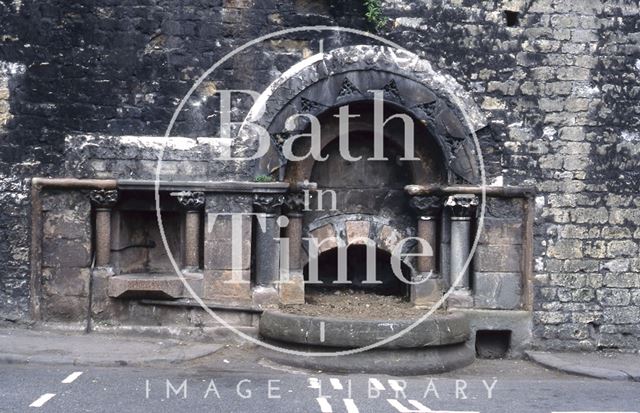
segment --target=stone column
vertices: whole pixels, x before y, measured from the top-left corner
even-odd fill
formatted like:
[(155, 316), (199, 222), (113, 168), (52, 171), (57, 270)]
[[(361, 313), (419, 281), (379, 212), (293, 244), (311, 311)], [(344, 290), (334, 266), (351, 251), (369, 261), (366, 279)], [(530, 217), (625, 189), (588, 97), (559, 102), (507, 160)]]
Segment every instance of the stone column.
[(111, 249), (111, 212), (113, 207), (118, 201), (118, 190), (109, 190), (101, 189), (99, 190), (93, 190), (89, 193), (90, 201), (94, 206), (96, 211), (95, 236), (95, 265), (98, 267), (106, 267), (110, 265)]
[(201, 210), (204, 206), (205, 202), (205, 196), (203, 192), (197, 192), (186, 191), (177, 194), (177, 199), (182, 208), (185, 210), (185, 230), (184, 259), (184, 268), (191, 271), (199, 269), (200, 265), (200, 241), (201, 219)]
[(286, 237), (288, 241), (289, 253), (289, 269), (288, 280), (283, 280), (279, 286), (280, 302), (283, 304), (302, 304), (305, 302), (304, 281), (302, 263), (302, 235), (304, 200), (304, 196), (302, 192), (294, 192), (287, 194), (283, 207), (285, 213), (288, 219), (288, 224), (286, 227)]
[(256, 305), (266, 305), (277, 304), (278, 300), (278, 294), (276, 288), (276, 283), (279, 279), (279, 245), (276, 238), (279, 238), (280, 228), (277, 222), (281, 206), (286, 198), (281, 194), (256, 194), (254, 197), (254, 210), (259, 214), (255, 240), (255, 261), (256, 287), (253, 293), (253, 300)]
[[(431, 255), (419, 256), (417, 260), (417, 272), (412, 281), (422, 281), (418, 284), (411, 284), (410, 293), (411, 302), (416, 305), (429, 305), (438, 301), (442, 296), (442, 279), (437, 269), (437, 259), (436, 255), (438, 250), (437, 237), (438, 220), (441, 214), (443, 204), (441, 196), (416, 196), (411, 199), (410, 204), (417, 214), (417, 237), (423, 239), (431, 248), (433, 253)], [(418, 248), (420, 253), (424, 252), (419, 245)]]
[(289, 249), (290, 255), (289, 264), (291, 272), (302, 271), (302, 236), (303, 216), (302, 211), (304, 207), (304, 196), (301, 192), (287, 194), (284, 205), (284, 210), (289, 220), (286, 232), (289, 240)]
[(471, 245), (471, 229), (472, 221), (478, 202), (477, 196), (473, 195), (458, 194), (450, 196), (447, 200), (446, 205), (450, 210), (451, 216), (451, 242), (450, 273), (449, 279), (450, 285), (454, 285), (455, 281), (459, 278), (459, 282), (454, 286), (454, 290), (449, 299), (449, 305), (456, 307), (470, 307), (474, 304), (470, 293), (469, 272), (469, 265), (463, 272), (462, 270), (469, 256)]

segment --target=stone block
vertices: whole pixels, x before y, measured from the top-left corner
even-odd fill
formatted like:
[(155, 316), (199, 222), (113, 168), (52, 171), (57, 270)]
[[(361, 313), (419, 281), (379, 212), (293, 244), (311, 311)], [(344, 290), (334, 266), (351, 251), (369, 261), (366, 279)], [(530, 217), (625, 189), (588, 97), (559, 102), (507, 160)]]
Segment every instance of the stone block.
[(281, 304), (287, 305), (296, 304), (305, 304), (305, 288), (304, 279), (302, 273), (290, 274), (290, 279), (286, 282), (278, 283), (279, 300)]
[(66, 296), (86, 296), (89, 289), (90, 270), (87, 268), (42, 268), (42, 277), (44, 293), (48, 294)]
[(369, 236), (371, 224), (369, 221), (347, 221), (345, 224), (346, 228), (347, 240), (348, 245), (360, 244), (364, 245), (367, 239), (371, 238)]
[(310, 235), (315, 238), (316, 238), (318, 247), (318, 253), (321, 253), (337, 247), (338, 246), (336, 236), (335, 230), (331, 224), (327, 224), (318, 228), (317, 228), (310, 232)]
[(579, 259), (569, 259), (564, 261), (562, 269), (567, 272), (597, 272), (599, 269), (599, 260)]
[(640, 323), (640, 308), (636, 307), (611, 307), (603, 309), (603, 316), (606, 323), (617, 324), (635, 324)]
[(579, 274), (571, 273), (562, 273), (558, 274), (551, 274), (550, 281), (552, 285), (556, 286), (572, 288), (581, 288), (586, 285), (587, 277), (583, 275)]
[(237, 272), (235, 280), (234, 277), (234, 271), (228, 270), (205, 270), (204, 275), (203, 298), (210, 299), (224, 298), (227, 297), (243, 300), (251, 300), (250, 270), (241, 270)]
[(62, 295), (56, 295), (48, 295), (42, 302), (42, 310), (43, 321), (55, 321), (74, 322), (85, 321), (87, 317), (88, 306), (89, 302), (88, 297), (81, 297)]
[(484, 225), (479, 240), (479, 244), (494, 244), (499, 245), (522, 244), (523, 233), (522, 232), (522, 224), (521, 220), (502, 219), (490, 218), (485, 218)]
[(378, 236), (377, 243), (379, 245), (385, 250), (391, 253), (399, 242), (403, 237), (397, 230), (388, 225), (384, 225), (380, 231)]
[(237, 269), (249, 269), (251, 261), (252, 229), (252, 217), (247, 215), (237, 219), (234, 223), (232, 215), (225, 215), (207, 214), (205, 227), (204, 258), (204, 268), (212, 270), (229, 270), (234, 269), (234, 256), (237, 260), (238, 254), (234, 255), (233, 247), (234, 243), (241, 252), (241, 260)]
[(484, 244), (477, 247), (473, 261), (473, 268), (475, 272), (520, 272), (521, 268), (522, 247), (519, 245), (490, 245)]
[(541, 311), (534, 313), (535, 319), (538, 323), (545, 324), (554, 325), (569, 322), (570, 318), (570, 314), (557, 311)]
[(577, 258), (582, 258), (582, 242), (575, 240), (566, 239), (562, 239), (557, 241), (554, 245), (550, 245), (548, 248), (547, 255), (552, 258), (564, 259)]
[[(197, 326), (205, 331), (209, 329), (215, 330), (220, 329), (223, 325), (220, 321), (199, 307), (193, 307), (186, 313), (188, 320), (182, 321), (184, 319), (180, 314), (176, 314), (171, 317), (173, 319), (180, 317), (176, 324), (193, 326)], [(247, 326), (251, 326), (252, 322), (253, 314), (248, 312), (236, 311), (229, 311), (218, 308), (211, 308), (215, 315), (229, 324), (246, 332), (242, 327)], [(229, 335), (233, 336), (236, 334), (223, 327), (226, 332), (219, 332), (223, 335)], [(224, 304), (245, 306), (248, 304), (238, 302), (234, 303), (230, 302)]]
[(589, 337), (588, 325), (582, 324), (577, 324), (569, 323), (558, 327), (557, 332), (558, 338), (566, 340), (583, 340)]
[(87, 211), (83, 214), (73, 210), (65, 211), (52, 211), (43, 213), (43, 230), (42, 235), (46, 238), (59, 238), (74, 239), (89, 240), (91, 236), (91, 226), (90, 215)]
[(91, 287), (92, 291), (91, 312), (93, 320), (98, 321), (107, 320), (111, 322), (119, 318), (122, 314), (126, 314), (128, 310), (127, 306), (129, 302), (125, 300), (119, 300), (111, 298), (108, 294), (109, 280), (114, 274), (113, 269), (109, 267), (99, 267), (94, 270), (93, 277), (93, 281)]
[(91, 209), (89, 198), (86, 195), (79, 191), (51, 190), (43, 191), (41, 200), (43, 212), (50, 211), (61, 211), (59, 212), (74, 211), (83, 214), (88, 214)]
[(521, 199), (510, 199), (496, 198), (488, 197), (486, 203), (486, 215), (485, 219), (493, 219), (521, 221), (523, 217), (523, 204)]
[(602, 237), (606, 239), (630, 238), (632, 234), (629, 228), (616, 226), (607, 226), (602, 229)]
[(594, 258), (605, 258), (606, 254), (606, 245), (605, 241), (598, 240), (596, 241), (588, 241), (584, 243), (584, 256)]
[(43, 239), (42, 246), (42, 263), (43, 267), (54, 267), (58, 268), (65, 267), (89, 267), (91, 262), (90, 245), (90, 241), (82, 241), (62, 239)]
[(591, 79), (591, 74), (589, 69), (574, 67), (561, 67), (556, 70), (558, 80), (568, 80), (585, 81)]
[[(432, 277), (418, 284), (410, 284), (410, 297), (411, 303), (417, 306), (430, 306), (436, 303), (442, 298), (444, 288), (442, 279), (435, 279)], [(412, 281), (420, 281), (429, 276), (426, 274), (419, 274), (414, 277)]]
[(595, 291), (591, 288), (582, 288), (571, 291), (571, 301), (575, 303), (586, 302), (591, 302), (595, 297)]
[[(608, 222), (609, 215), (607, 210), (604, 206), (599, 208), (575, 208), (570, 211), (570, 218), (572, 222), (593, 224), (595, 223), (604, 224)], [(564, 162), (573, 158), (571, 157), (567, 157)]]
[(277, 289), (273, 286), (256, 286), (252, 291), (252, 304), (260, 308), (264, 308), (275, 307), (279, 304), (279, 295)]
[(617, 240), (608, 242), (607, 249), (607, 256), (612, 258), (616, 257), (625, 256), (632, 257), (636, 255), (638, 247), (633, 240)]
[(626, 306), (630, 304), (631, 300), (631, 294), (628, 289), (612, 288), (603, 288), (596, 291), (597, 301), (604, 306)]
[(522, 297), (522, 277), (520, 273), (479, 273), (477, 272), (473, 274), (474, 301), (475, 307), (479, 308), (494, 309), (515, 309), (521, 307)]
[(602, 269), (612, 272), (625, 272), (629, 270), (630, 263), (630, 259), (613, 259), (602, 264)]
[(448, 297), (446, 302), (448, 307), (457, 309), (462, 308), (473, 308), (473, 297), (470, 290), (465, 289), (453, 290)]

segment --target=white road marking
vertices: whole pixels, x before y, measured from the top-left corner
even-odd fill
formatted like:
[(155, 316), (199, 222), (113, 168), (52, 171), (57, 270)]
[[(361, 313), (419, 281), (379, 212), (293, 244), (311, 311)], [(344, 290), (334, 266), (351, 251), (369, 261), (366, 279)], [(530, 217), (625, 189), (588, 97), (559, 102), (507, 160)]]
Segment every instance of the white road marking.
[(413, 406), (418, 409), (418, 411), (424, 412), (428, 412), (433, 411), (419, 402), (420, 401), (414, 400), (408, 400), (409, 403)]
[(388, 403), (398, 411), (398, 412), (403, 413), (415, 413), (414, 411), (410, 410), (397, 400), (395, 399), (387, 399)]
[(407, 400), (411, 405), (417, 409), (413, 410), (403, 405), (402, 403), (395, 399), (387, 399), (388, 403), (393, 407), (400, 413), (480, 413), (476, 411), (465, 411), (443, 410), (432, 410), (415, 400)]
[(343, 387), (339, 379), (335, 378), (330, 378), (330, 382), (332, 386), (335, 390), (343, 390)]
[(67, 384), (69, 384), (76, 380), (79, 376), (83, 374), (83, 372), (79, 371), (81, 372), (74, 372), (72, 373), (63, 380), (62, 383)]
[(369, 381), (376, 390), (385, 390), (385, 388), (381, 382), (378, 379), (374, 378), (369, 378)]
[(320, 323), (320, 342), (324, 342), (325, 340), (325, 323), (326, 322), (322, 321)]
[(402, 386), (398, 380), (393, 380), (389, 379), (388, 382), (391, 388), (395, 391), (402, 391), (405, 389), (406, 385), (404, 386)]
[(52, 393), (47, 393), (42, 395), (32, 403), (31, 403), (29, 407), (41, 407), (48, 401), (53, 398), (56, 394)]
[(320, 397), (315, 399), (317, 400), (317, 401), (320, 406), (321, 412), (324, 413), (333, 413), (332, 407), (331, 406), (326, 398)]
[(347, 412), (348, 413), (359, 413), (359, 411), (353, 399), (343, 399)]
[(320, 389), (320, 382), (318, 378), (312, 377), (308, 379), (308, 381), (309, 385), (308, 388), (316, 389)]

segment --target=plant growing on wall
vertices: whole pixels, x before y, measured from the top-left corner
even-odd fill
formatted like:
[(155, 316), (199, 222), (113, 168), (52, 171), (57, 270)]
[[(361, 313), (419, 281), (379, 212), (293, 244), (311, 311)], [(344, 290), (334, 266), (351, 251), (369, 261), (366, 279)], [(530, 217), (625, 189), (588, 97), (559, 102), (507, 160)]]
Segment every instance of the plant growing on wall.
[(259, 175), (255, 177), (255, 182), (273, 182), (273, 178), (271, 176), (265, 175)]
[(373, 24), (377, 30), (381, 28), (387, 23), (387, 17), (383, 16), (382, 11), (381, 0), (363, 0), (365, 8), (365, 16), (368, 22)]

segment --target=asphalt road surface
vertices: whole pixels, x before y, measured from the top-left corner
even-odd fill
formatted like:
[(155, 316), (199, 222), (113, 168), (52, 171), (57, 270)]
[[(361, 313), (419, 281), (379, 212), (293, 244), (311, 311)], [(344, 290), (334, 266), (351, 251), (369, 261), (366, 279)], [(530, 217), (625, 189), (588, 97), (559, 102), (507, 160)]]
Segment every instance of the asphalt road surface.
[(223, 366), (209, 366), (205, 360), (189, 366), (140, 368), (130, 367), (111, 368), (40, 365), (0, 365), (0, 412), (183, 412), (261, 412), (268, 413), (287, 412), (408, 413), (432, 411), (509, 413), (530, 412), (640, 412), (640, 383), (603, 381), (555, 373), (522, 361), (479, 361), (467, 369), (433, 377), (396, 377), (376, 375), (337, 375), (289, 370), (278, 366), (242, 364), (227, 360)]

